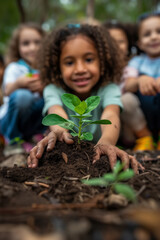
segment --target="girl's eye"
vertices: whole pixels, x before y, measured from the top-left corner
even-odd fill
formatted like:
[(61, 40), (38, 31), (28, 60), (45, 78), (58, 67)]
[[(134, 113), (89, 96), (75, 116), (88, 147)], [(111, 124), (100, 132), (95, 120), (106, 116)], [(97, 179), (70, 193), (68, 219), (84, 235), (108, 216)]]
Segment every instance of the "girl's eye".
[(29, 45), (29, 41), (25, 41), (21, 43), (24, 47), (25, 46)]
[(94, 59), (92, 58), (86, 58), (86, 62), (91, 63), (89, 62), (93, 62)]
[(150, 32), (146, 32), (142, 35), (145, 37), (151, 36), (150, 35), (151, 33)]
[(41, 42), (42, 41), (36, 40), (35, 43), (37, 45), (39, 45)]
[(73, 63), (73, 61), (68, 61), (66, 62), (65, 63), (66, 66), (71, 66)]

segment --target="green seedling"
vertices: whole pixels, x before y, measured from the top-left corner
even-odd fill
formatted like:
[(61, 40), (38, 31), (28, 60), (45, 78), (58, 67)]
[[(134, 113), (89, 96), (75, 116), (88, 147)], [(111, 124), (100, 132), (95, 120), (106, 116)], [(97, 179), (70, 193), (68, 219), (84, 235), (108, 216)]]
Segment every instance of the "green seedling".
[[(62, 127), (63, 128), (70, 130), (72, 136), (77, 136), (78, 138), (78, 142), (79, 144), (81, 140), (86, 140), (90, 141), (94, 138), (93, 137), (92, 133), (83, 131), (86, 126), (93, 124), (110, 124), (112, 123), (108, 120), (98, 120), (94, 121), (87, 119), (93, 117), (89, 113), (93, 110), (99, 105), (100, 101), (100, 97), (98, 96), (92, 96), (88, 98), (84, 101), (82, 101), (76, 96), (72, 94), (67, 94), (63, 94), (61, 98), (63, 103), (76, 114), (72, 115), (69, 116), (73, 117), (79, 119), (79, 124), (77, 125), (72, 121), (64, 118), (56, 114), (50, 114), (43, 118), (42, 122), (45, 126), (58, 125)], [(75, 128), (76, 129), (78, 130), (76, 132)]]
[(128, 169), (124, 171), (122, 171), (124, 166), (124, 164), (123, 164), (118, 161), (115, 166), (112, 173), (108, 173), (99, 178), (95, 178), (87, 180), (82, 180), (83, 183), (89, 185), (101, 186), (106, 187), (110, 186), (112, 191), (122, 195), (126, 197), (129, 200), (134, 202), (136, 199), (136, 194), (134, 190), (128, 185), (121, 182), (128, 180), (134, 176), (134, 172), (132, 169)]

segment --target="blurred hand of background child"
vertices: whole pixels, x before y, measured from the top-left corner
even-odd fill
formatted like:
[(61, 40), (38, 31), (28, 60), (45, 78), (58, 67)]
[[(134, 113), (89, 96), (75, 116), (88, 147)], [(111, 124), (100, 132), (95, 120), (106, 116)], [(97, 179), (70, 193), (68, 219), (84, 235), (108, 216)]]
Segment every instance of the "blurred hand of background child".
[(157, 84), (154, 78), (149, 76), (143, 75), (141, 76), (139, 76), (137, 80), (139, 81), (137, 81), (138, 85), (138, 88), (142, 95), (149, 95), (147, 96), (151, 95), (154, 96), (156, 95), (158, 91), (157, 90)]
[(38, 75), (34, 76), (34, 75), (30, 77), (24, 75), (24, 76), (19, 77), (16, 81), (12, 83), (8, 83), (6, 86), (5, 90), (5, 94), (8, 96), (14, 91), (17, 89), (24, 88), (28, 89), (32, 92), (37, 92), (41, 93), (43, 90), (43, 85), (41, 81), (40, 80)]
[(160, 93), (160, 78), (159, 76), (156, 80), (156, 88), (158, 93)]

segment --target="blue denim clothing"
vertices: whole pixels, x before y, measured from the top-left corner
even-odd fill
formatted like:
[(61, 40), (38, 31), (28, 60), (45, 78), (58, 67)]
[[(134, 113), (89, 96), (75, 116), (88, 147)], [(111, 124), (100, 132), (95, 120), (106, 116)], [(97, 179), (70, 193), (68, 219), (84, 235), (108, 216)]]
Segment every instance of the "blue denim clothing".
[(149, 128), (153, 135), (153, 136), (157, 137), (158, 133), (160, 130), (160, 94), (158, 94), (155, 96), (146, 96), (142, 95), (139, 91), (135, 94), (138, 96), (141, 106), (142, 109), (144, 114), (147, 121), (148, 128)]
[(42, 109), (44, 105), (44, 101), (43, 98), (35, 98), (33, 93), (30, 91), (26, 89), (18, 89), (11, 94), (9, 100), (9, 107), (6, 115), (1, 119), (0, 120), (0, 131), (3, 136), (9, 141), (13, 140), (16, 136), (22, 139), (27, 139), (37, 133), (43, 133), (45, 128), (42, 124)]

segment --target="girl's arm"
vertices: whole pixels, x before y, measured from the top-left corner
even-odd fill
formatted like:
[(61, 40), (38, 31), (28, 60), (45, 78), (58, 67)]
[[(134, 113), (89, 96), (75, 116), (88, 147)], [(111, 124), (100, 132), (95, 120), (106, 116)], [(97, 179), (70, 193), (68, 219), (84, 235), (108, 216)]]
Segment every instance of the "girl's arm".
[(154, 96), (156, 95), (158, 91), (157, 90), (157, 85), (156, 81), (153, 77), (145, 75), (142, 75), (138, 77), (131, 77), (125, 80), (125, 84), (124, 89), (127, 93), (127, 91), (132, 92), (137, 92), (138, 90), (144, 95), (149, 95)]
[(120, 110), (119, 106), (115, 105), (108, 105), (104, 110), (101, 116), (101, 119), (105, 119), (110, 120), (112, 124), (110, 125), (101, 125), (102, 136), (101, 137), (97, 144), (104, 143), (104, 142), (107, 143), (115, 145), (118, 139), (120, 130)]
[(138, 90), (138, 77), (130, 77), (126, 79), (125, 80), (125, 84), (124, 88), (125, 92), (129, 92), (127, 91), (132, 92), (137, 92)]
[(34, 77), (22, 76), (18, 78), (17, 77), (16, 81), (8, 83), (5, 86), (5, 95), (9, 96), (11, 93), (18, 89), (23, 88), (29, 89), (30, 91), (35, 92), (41, 92), (43, 88), (42, 85), (41, 80), (40, 82), (39, 77)]
[(110, 120), (112, 124), (110, 125), (102, 125), (101, 127), (102, 131), (102, 135), (95, 147), (95, 149), (96, 155), (95, 155), (93, 163), (94, 163), (98, 160), (99, 160), (101, 155), (107, 155), (110, 163), (111, 168), (113, 169), (116, 163), (118, 157), (119, 159), (120, 157), (121, 161), (126, 165), (124, 165), (124, 169), (128, 169), (131, 162), (131, 165), (136, 174), (138, 171), (139, 166), (142, 170), (144, 169), (141, 164), (137, 162), (137, 161), (134, 156), (129, 155), (125, 152), (117, 147), (115, 145), (118, 139), (120, 130), (120, 115), (119, 117), (120, 111), (119, 106), (114, 105), (110, 105), (105, 108), (102, 114), (101, 120), (102, 119), (106, 119)]

